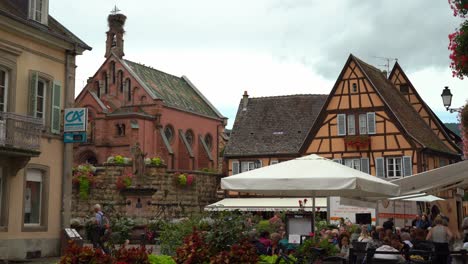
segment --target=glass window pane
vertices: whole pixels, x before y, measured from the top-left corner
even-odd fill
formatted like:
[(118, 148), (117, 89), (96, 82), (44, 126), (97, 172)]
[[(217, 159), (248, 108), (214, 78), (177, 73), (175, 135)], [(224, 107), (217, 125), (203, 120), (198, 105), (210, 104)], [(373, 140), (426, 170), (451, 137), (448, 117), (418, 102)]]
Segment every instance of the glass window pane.
[(5, 86), (6, 75), (5, 71), (1, 70), (0, 71), (0, 86), (3, 86), (1, 87)]
[(26, 181), (26, 187), (24, 197), (24, 224), (40, 224), (41, 208), (41, 204), (42, 184), (41, 182), (33, 181)]
[(360, 134), (367, 134), (367, 115), (365, 114), (360, 114), (359, 117), (359, 124)]

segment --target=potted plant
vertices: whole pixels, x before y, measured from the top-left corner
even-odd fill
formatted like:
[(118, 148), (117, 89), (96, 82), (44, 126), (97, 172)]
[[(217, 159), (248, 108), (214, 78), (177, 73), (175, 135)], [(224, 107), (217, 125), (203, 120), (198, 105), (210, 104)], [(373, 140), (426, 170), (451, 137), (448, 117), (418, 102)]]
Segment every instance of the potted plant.
[(79, 197), (82, 199), (87, 199), (89, 194), (90, 187), (94, 185), (95, 181), (94, 172), (95, 174), (96, 169), (97, 168), (89, 164), (84, 164), (73, 168), (72, 170), (73, 174), (72, 179), (73, 184), (78, 187), (79, 193)]
[(350, 147), (363, 148), (365, 148), (369, 146), (370, 144), (370, 137), (368, 136), (359, 135), (357, 136), (346, 136), (344, 139), (346, 145)]
[(191, 186), (194, 184), (195, 176), (191, 174), (179, 173), (175, 173), (174, 176), (175, 182), (177, 186), (184, 187)]
[(124, 175), (117, 177), (116, 184), (115, 182), (117, 190), (123, 190), (131, 186), (133, 181), (134, 175), (130, 174), (125, 174), (127, 175)]

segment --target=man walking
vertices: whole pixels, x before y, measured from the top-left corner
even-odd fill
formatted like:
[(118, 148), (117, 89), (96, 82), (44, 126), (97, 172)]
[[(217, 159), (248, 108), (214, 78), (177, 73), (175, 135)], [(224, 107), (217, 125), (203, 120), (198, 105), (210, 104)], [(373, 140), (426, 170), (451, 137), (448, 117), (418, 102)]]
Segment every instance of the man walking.
[(104, 240), (103, 240), (106, 229), (109, 228), (109, 224), (106, 217), (104, 215), (99, 204), (95, 204), (97, 205), (94, 205), (95, 219), (95, 227), (92, 233), (92, 237), (91, 238), (93, 245), (94, 248), (98, 248), (102, 249), (105, 253), (109, 253), (107, 248), (104, 245)]
[(468, 242), (468, 216), (466, 216), (463, 221), (462, 224), (462, 229), (464, 233), (464, 243)]

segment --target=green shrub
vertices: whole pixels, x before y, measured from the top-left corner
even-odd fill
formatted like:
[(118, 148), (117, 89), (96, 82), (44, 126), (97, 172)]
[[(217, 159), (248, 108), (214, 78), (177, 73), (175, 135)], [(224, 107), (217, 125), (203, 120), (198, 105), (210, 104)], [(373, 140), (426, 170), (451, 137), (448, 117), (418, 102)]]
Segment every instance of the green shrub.
[(167, 223), (162, 223), (161, 228), (160, 239), (161, 253), (167, 255), (174, 256), (178, 247), (182, 245), (185, 237), (192, 233), (193, 228), (199, 228), (200, 224), (201, 216), (194, 216), (189, 219), (185, 219), (179, 222), (175, 223), (165, 222)]
[(124, 217), (117, 217), (111, 220), (111, 228), (112, 232), (111, 241), (114, 244), (123, 244), (130, 236), (130, 234), (135, 224), (133, 219)]
[(151, 254), (147, 256), (150, 263), (151, 264), (177, 264), (171, 256), (163, 255), (157, 255)]
[[(279, 263), (280, 264), (286, 264), (287, 262), (283, 259), (282, 258), (279, 262), (275, 262), (278, 260), (279, 256), (275, 255), (270, 256), (266, 255), (261, 255), (260, 258), (259, 264), (275, 264)], [(294, 256), (291, 255), (287, 256), (293, 261), (294, 264), (297, 260)]]
[(260, 233), (264, 231), (268, 231), (270, 233), (276, 232), (275, 228), (272, 226), (268, 220), (260, 220), (256, 226), (256, 230)]

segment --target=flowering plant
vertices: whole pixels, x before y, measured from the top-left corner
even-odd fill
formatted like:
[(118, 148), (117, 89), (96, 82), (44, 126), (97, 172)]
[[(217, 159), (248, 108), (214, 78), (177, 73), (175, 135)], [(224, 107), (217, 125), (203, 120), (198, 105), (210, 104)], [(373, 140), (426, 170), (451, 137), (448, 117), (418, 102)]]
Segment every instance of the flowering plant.
[(306, 204), (308, 200), (306, 198), (302, 200), (298, 200), (299, 205), (300, 209), (298, 210), (304, 211), (305, 209)]
[(164, 167), (166, 165), (164, 160), (158, 156), (156, 157), (150, 158), (146, 158), (145, 160), (145, 164), (150, 165), (152, 165), (158, 167)]
[(453, 11), (453, 15), (455, 16), (459, 16), (465, 18), (468, 13), (468, 0), (448, 0), (449, 3), (451, 8)]
[(95, 181), (94, 174), (96, 170), (97, 169), (93, 166), (89, 164), (82, 164), (84, 165), (79, 165), (73, 168), (72, 171), (73, 172), (72, 181), (74, 185), (78, 186), (79, 190), (79, 195), (81, 199), (86, 199), (88, 198), (90, 186), (94, 185)]
[(463, 80), (463, 76), (468, 76), (468, 20), (461, 24), (461, 26), (458, 30), (451, 34), (449, 34), (449, 44), (448, 48), (451, 52), (449, 56), (451, 60), (450, 67), (452, 70), (453, 77), (457, 77)]
[(118, 190), (122, 190), (127, 188), (131, 186), (132, 182), (134, 176), (131, 174), (125, 174), (127, 175), (120, 176), (117, 178), (116, 183), (116, 187)]
[(177, 185), (182, 186), (189, 186), (193, 185), (195, 177), (191, 174), (180, 173), (176, 173), (175, 175), (174, 173), (175, 180)]
[(466, 160), (468, 157), (468, 103), (466, 103), (461, 109), (461, 110), (458, 117), (460, 125), (459, 124), (461, 136), (463, 143), (463, 153)]
[(344, 140), (346, 145), (352, 147), (368, 147), (370, 144), (370, 137), (368, 136), (348, 136), (344, 138)]
[(116, 156), (112, 156), (108, 157), (107, 162), (107, 163), (121, 165), (127, 164), (131, 162), (132, 160), (129, 158), (125, 157), (122, 155), (114, 155)]

